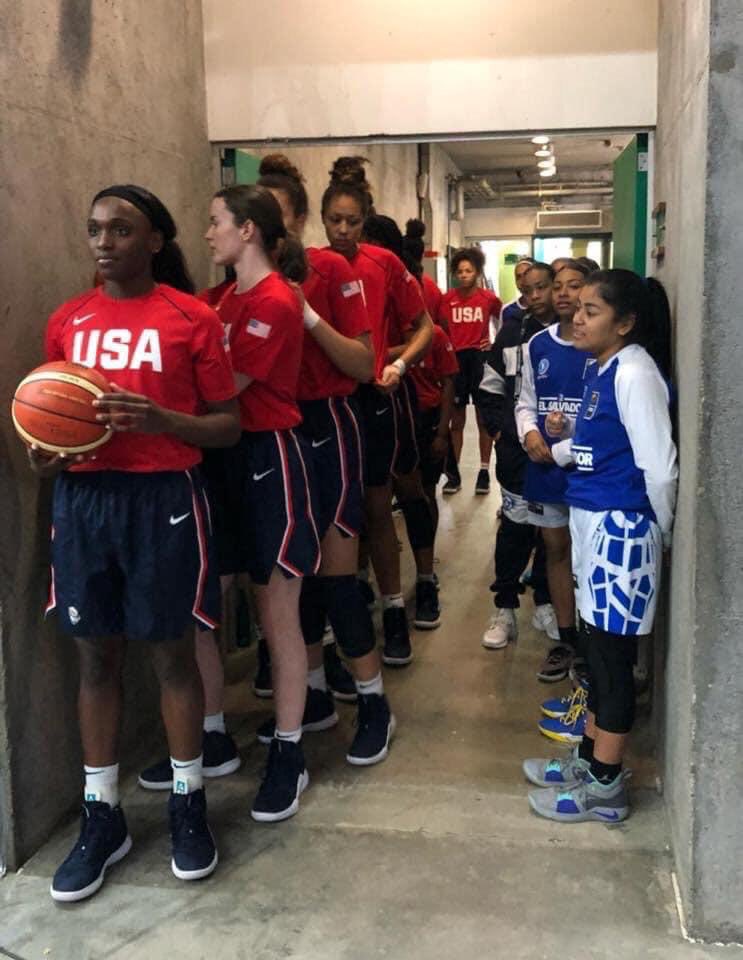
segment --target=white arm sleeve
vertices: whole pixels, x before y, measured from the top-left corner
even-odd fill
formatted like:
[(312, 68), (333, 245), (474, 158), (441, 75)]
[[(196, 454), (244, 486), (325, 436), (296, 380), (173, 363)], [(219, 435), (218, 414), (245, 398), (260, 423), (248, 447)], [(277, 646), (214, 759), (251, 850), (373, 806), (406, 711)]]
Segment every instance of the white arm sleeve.
[(522, 379), (520, 395), (515, 407), (515, 418), (519, 441), (523, 446), (527, 433), (538, 428), (537, 402), (531, 357), (530, 342), (524, 349), (525, 354), (521, 372)]
[(633, 364), (621, 364), (615, 378), (615, 394), (620, 417), (628, 435), (637, 467), (643, 471), (649, 500), (657, 518), (665, 543), (669, 543), (673, 520), (678, 475), (677, 454), (671, 430), (668, 389), (657, 369)]

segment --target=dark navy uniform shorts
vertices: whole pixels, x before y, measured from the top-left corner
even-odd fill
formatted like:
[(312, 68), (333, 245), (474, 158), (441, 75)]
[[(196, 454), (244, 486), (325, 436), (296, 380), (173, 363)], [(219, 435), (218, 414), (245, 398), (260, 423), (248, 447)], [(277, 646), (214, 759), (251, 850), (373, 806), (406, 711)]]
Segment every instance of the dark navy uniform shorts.
[(133, 640), (160, 641), (180, 638), (194, 621), (202, 627), (213, 628), (219, 623), (221, 604), (208, 503), (198, 468), (185, 471), (142, 473), (114, 471), (63, 473), (55, 481), (52, 514), (52, 579), (47, 612), (56, 609), (63, 630), (76, 636), (89, 637), (123, 634)]

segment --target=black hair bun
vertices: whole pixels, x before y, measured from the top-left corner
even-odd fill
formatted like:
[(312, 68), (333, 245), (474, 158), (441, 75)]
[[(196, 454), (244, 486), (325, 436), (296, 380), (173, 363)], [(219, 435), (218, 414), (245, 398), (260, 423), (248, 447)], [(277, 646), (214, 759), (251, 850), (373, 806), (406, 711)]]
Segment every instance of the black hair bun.
[(259, 176), (278, 175), (283, 176), (296, 181), (300, 184), (304, 182), (304, 178), (296, 166), (294, 166), (286, 155), (279, 153), (273, 153), (265, 156), (261, 161), (259, 171)]
[(407, 238), (418, 239), (423, 239), (426, 231), (425, 225), (420, 219), (409, 219), (406, 224), (406, 230), (405, 235)]
[(344, 156), (339, 158), (334, 162), (331, 172), (330, 170), (331, 183), (336, 183), (351, 184), (369, 191), (369, 185), (366, 179), (366, 173), (363, 165), (368, 162), (368, 159), (362, 156)]

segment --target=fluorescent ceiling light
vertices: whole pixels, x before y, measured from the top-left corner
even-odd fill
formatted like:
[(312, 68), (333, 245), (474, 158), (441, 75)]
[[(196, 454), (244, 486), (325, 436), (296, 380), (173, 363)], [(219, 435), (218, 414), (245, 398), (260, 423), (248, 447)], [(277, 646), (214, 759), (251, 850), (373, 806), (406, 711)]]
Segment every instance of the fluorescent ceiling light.
[(537, 165), (540, 169), (544, 169), (553, 168), (556, 166), (554, 158), (550, 159), (540, 160)]
[(553, 156), (553, 153), (551, 149), (545, 146), (535, 151), (535, 156), (542, 158), (548, 158)]
[(550, 143), (550, 137), (543, 135), (532, 137), (531, 142), (534, 144), (541, 145), (545, 145)]
[(551, 167), (547, 169), (541, 169), (539, 172), (541, 177), (551, 177), (555, 175), (557, 171), (556, 172), (556, 167)]

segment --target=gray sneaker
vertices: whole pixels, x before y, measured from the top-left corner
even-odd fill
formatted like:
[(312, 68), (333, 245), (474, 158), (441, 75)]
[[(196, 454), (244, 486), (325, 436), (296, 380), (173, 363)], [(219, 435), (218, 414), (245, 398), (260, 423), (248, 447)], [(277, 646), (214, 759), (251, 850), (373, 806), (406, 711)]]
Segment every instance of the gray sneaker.
[(624, 771), (611, 783), (606, 785), (597, 781), (589, 772), (581, 782), (569, 788), (555, 787), (531, 791), (528, 797), (531, 808), (540, 816), (560, 822), (573, 822), (596, 821), (607, 823), (624, 821), (629, 816), (629, 804), (625, 781), (629, 775), (629, 771)]
[(522, 767), (524, 774), (529, 781), (539, 787), (559, 787), (563, 788), (575, 786), (583, 780), (590, 768), (589, 762), (580, 758), (578, 754), (578, 744), (566, 757), (547, 760), (539, 759), (528, 759), (523, 761)]

